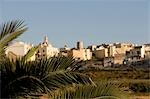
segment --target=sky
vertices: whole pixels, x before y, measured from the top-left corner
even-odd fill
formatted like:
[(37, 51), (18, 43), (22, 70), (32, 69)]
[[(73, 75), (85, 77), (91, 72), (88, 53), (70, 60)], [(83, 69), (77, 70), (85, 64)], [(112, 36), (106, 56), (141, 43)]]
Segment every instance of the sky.
[(0, 23), (5, 22), (11, 20), (19, 19), (23, 19), (29, 28), (30, 29), (17, 39), (29, 43), (38, 44), (43, 41), (44, 35), (48, 36), (50, 42), (53, 46), (58, 47), (63, 47), (66, 43), (70, 47), (75, 47), (77, 41), (83, 41), (86, 48), (89, 45), (95, 44), (98, 45), (104, 43), (125, 42), (138, 43), (136, 44), (150, 43), (150, 0), (0, 0)]

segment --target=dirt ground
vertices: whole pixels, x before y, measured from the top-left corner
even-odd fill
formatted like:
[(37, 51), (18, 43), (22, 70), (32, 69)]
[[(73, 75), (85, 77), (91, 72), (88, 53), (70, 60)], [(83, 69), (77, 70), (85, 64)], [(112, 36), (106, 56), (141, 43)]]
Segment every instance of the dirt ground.
[(148, 96), (134, 96), (130, 99), (150, 99), (150, 95)]

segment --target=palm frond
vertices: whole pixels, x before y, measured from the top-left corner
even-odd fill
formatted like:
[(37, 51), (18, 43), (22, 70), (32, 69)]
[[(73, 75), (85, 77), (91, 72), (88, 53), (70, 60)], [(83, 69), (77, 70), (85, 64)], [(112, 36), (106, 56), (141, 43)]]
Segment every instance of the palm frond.
[(25, 24), (24, 26), (24, 21), (20, 20), (16, 20), (14, 21), (10, 21), (0, 25), (0, 58), (3, 58), (4, 54), (4, 49), (7, 44), (11, 41), (15, 39), (19, 36), (24, 32), (28, 29), (27, 28)]
[(2, 23), (0, 27), (0, 41), (2, 39), (7, 35), (15, 32), (18, 31), (26, 29), (24, 22), (23, 20), (14, 20), (4, 23)]
[[(17, 59), (16, 61), (5, 60), (4, 62), (0, 63), (1, 68), (2, 67), (1, 71), (2, 89), (2, 95), (6, 95), (3, 97), (8, 97), (6, 96), (12, 97), (21, 96), (19, 95), (25, 96), (38, 93), (39, 94), (45, 94), (43, 93), (49, 94), (49, 97), (52, 93), (52, 91), (56, 90), (59, 88), (65, 88), (66, 85), (79, 84), (91, 84), (93, 83), (91, 79), (87, 76), (83, 74), (81, 74), (77, 72), (68, 71), (67, 68), (71, 65), (70, 63), (72, 63), (72, 60), (68, 60), (71, 61), (67, 63), (68, 65), (69, 66), (64, 68), (58, 69), (54, 69), (54, 65), (59, 67), (60, 67), (61, 63), (59, 58), (58, 57), (58, 61), (56, 57), (54, 57), (55, 63), (55, 65), (54, 62), (52, 58), (43, 60), (31, 61), (29, 61), (25, 62), (25, 61), (21, 59)], [(62, 61), (63, 65), (61, 66), (65, 65)]]
[(22, 58), (27, 61), (28, 60), (34, 55), (38, 48), (38, 46), (34, 46), (36, 47), (32, 47)]
[(125, 92), (120, 90), (118, 86), (119, 85), (113, 84), (115, 83), (111, 83), (108, 81), (104, 81), (106, 82), (99, 83), (99, 84), (95, 86), (96, 85), (80, 85), (80, 84), (78, 85), (66, 87), (65, 89), (61, 89), (54, 91), (52, 98), (55, 99), (128, 99), (129, 95)]
[(62, 71), (57, 71), (59, 72), (53, 72), (45, 77), (46, 78), (41, 79), (47, 86), (51, 91), (56, 90), (60, 88), (64, 88), (69, 85), (76, 84), (94, 84), (92, 80), (87, 76), (86, 75), (74, 72), (74, 73)]
[(18, 31), (8, 35), (0, 41), (0, 59), (2, 59), (5, 55), (5, 47), (9, 42), (13, 40), (19, 36), (24, 32), (27, 30), (21, 30), (19, 31)]
[(18, 31), (16, 31), (10, 34), (6, 35), (5, 36), (4, 38), (0, 40), (0, 47), (3, 48), (9, 43), (7, 42), (9, 42), (15, 39), (19, 36), (28, 29), (26, 28)]
[(72, 71), (76, 70), (74, 69), (77, 68), (79, 64), (77, 63), (79, 62), (75, 61), (74, 57), (70, 57), (60, 56), (59, 57), (51, 58), (49, 59), (51, 60), (53, 64), (51, 64), (51, 68), (52, 66), (51, 71), (63, 70)]

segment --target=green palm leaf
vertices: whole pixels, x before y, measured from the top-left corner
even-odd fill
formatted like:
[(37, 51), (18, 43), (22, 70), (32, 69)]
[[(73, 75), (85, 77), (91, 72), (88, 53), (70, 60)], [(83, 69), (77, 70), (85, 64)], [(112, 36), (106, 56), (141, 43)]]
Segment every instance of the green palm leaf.
[[(25, 62), (24, 60), (20, 59), (15, 61), (5, 60), (4, 62), (0, 63), (0, 66), (3, 67), (1, 71), (2, 89), (2, 96), (6, 98), (11, 97), (24, 96), (22, 97), (30, 96), (33, 94), (47, 94), (50, 96), (52, 95), (52, 91), (56, 90), (60, 88), (64, 88), (68, 85), (77, 84), (91, 84), (93, 83), (91, 79), (87, 76), (86, 75), (71, 71), (70, 68), (68, 71), (68, 67), (73, 67), (70, 65), (74, 64), (71, 62), (75, 60), (72, 59), (71, 61), (70, 58), (68, 61), (65, 59), (68, 59), (68, 58), (59, 58), (53, 57), (53, 58), (41, 60), (33, 61), (29, 61)], [(64, 62), (64, 59), (66, 61), (66, 65)], [(56, 67), (58, 68), (54, 68), (54, 64)], [(62, 62), (59, 61), (61, 60)]]
[(36, 47), (32, 47), (22, 58), (24, 58), (22, 59), (26, 61), (30, 59), (35, 53), (38, 49), (38, 46), (34, 46)]
[(7, 44), (11, 41), (15, 39), (27, 30), (27, 29), (24, 24), (24, 21), (18, 20), (14, 20), (16, 21), (12, 21), (2, 24), (0, 27), (0, 57), (1, 59), (4, 55), (4, 49)]
[(119, 85), (117, 85), (108, 81), (103, 81), (97, 85), (82, 85), (78, 84), (80, 85), (71, 86), (64, 89), (60, 89), (56, 91), (54, 91), (53, 96), (50, 98), (57, 99), (128, 99), (129, 95), (125, 92), (120, 90), (119, 87)]
[(17, 31), (5, 36), (3, 39), (1, 39), (0, 43), (0, 47), (3, 48), (9, 43), (7, 42), (9, 42), (15, 39), (19, 36), (24, 32), (26, 31), (26, 29), (22, 29), (24, 30)]
[(25, 26), (27, 25), (24, 25), (24, 21), (22, 20), (14, 20), (4, 23), (2, 23), (0, 27), (0, 41), (2, 39), (7, 35), (15, 32), (18, 31), (25, 29), (27, 28)]

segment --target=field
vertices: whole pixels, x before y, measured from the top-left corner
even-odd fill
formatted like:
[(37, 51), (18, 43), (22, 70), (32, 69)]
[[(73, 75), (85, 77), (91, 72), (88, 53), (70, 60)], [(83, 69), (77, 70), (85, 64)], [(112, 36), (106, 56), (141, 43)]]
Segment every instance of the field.
[[(128, 94), (131, 94), (132, 98), (135, 99), (148, 99), (148, 98), (150, 94), (150, 78), (149, 80), (150, 74), (150, 69), (148, 68), (137, 68), (129, 67), (131, 68), (124, 67), (126, 68), (111, 68), (95, 69), (89, 69), (85, 71), (84, 72), (84, 73), (92, 78), (92, 80), (98, 84), (100, 81), (105, 80), (111, 80), (109, 81), (113, 82), (117, 84), (120, 84), (120, 89), (124, 90), (130, 93)], [(145, 98), (142, 98), (143, 97)]]

